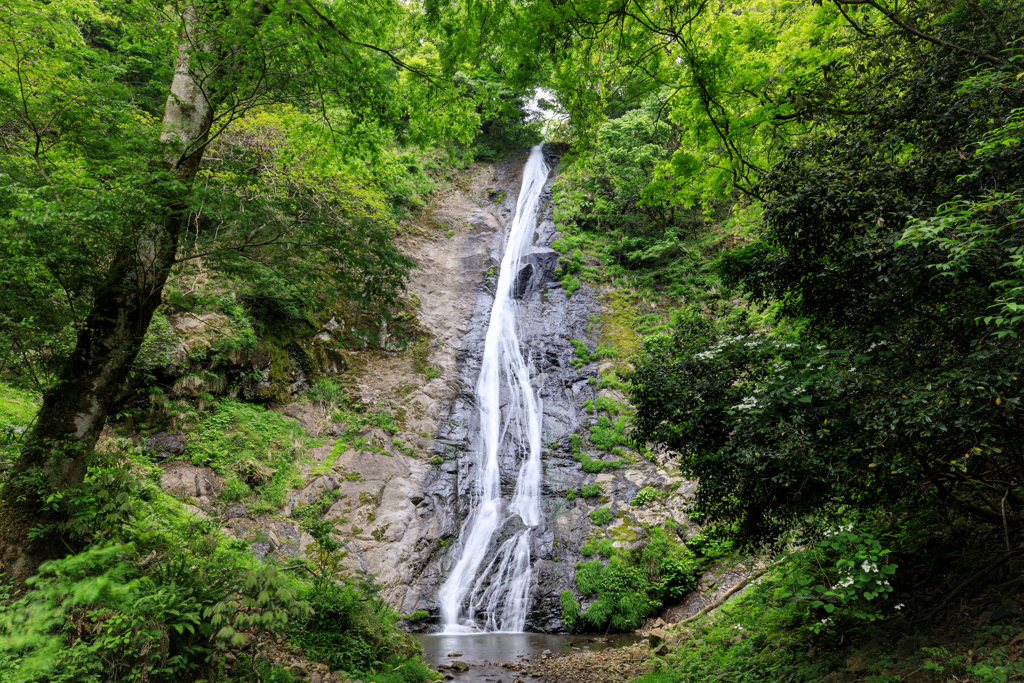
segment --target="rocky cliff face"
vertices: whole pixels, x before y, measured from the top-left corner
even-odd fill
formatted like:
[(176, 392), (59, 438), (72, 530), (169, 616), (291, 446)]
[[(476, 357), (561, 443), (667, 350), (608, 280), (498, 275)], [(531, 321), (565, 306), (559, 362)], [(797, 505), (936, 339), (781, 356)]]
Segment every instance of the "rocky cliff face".
[[(423, 214), (428, 223), (409, 231), (402, 248), (420, 263), (410, 282), (419, 326), (429, 334), (430, 342), (413, 352), (365, 352), (356, 386), (364, 406), (387, 406), (400, 429), (393, 435), (376, 428), (362, 434), (358, 446), (337, 454), (331, 424), (311, 406), (293, 402), (281, 410), (313, 433), (326, 436), (324, 444), (310, 452), (303, 468), (305, 486), (289, 494), (290, 503), (277, 514), (250, 517), (241, 506), (228, 507), (215, 503), (220, 484), (212, 472), (177, 463), (167, 468), (164, 488), (187, 501), (198, 515), (219, 515), (225, 532), (250, 541), (257, 554), (299, 555), (311, 541), (291, 515), (298, 506), (320, 501), (326, 491), (338, 499), (326, 512), (348, 548), (347, 566), (376, 575), (384, 596), (400, 613), (435, 609), (435, 593), (461, 551), (457, 536), (473, 491), (476, 407), (472, 403), (504, 237), (514, 212), (524, 156), (475, 171), (462, 188), (449, 191)], [(580, 547), (592, 537), (609, 535), (619, 544), (641, 544), (647, 527), (674, 520), (683, 533), (688, 527), (685, 513), (695, 485), (660, 469), (657, 463), (625, 450), (613, 456), (572, 437), (597, 425), (599, 417), (584, 406), (600, 398), (625, 401), (619, 393), (596, 386), (602, 365), (578, 359), (571, 339), (593, 343), (593, 322), (601, 311), (596, 291), (585, 285), (569, 297), (554, 278), (559, 256), (550, 246), (560, 233), (551, 218), (550, 178), (532, 252), (515, 281), (520, 303), (521, 340), (537, 373), (543, 407), (544, 522), (534, 535), (532, 609), (526, 628), (546, 632), (563, 631), (559, 592), (573, 588), (574, 568), (582, 558)], [(626, 458), (626, 467), (586, 474), (573, 450), (596, 460)], [(595, 526), (587, 515), (599, 505), (610, 509), (616, 519), (604, 528)], [(502, 463), (503, 485), (512, 490), (519, 465), (510, 456)], [(645, 485), (664, 492), (641, 508), (630, 503)], [(567, 492), (598, 483), (600, 496), (568, 500)], [(518, 529), (510, 520), (494, 547)], [(329, 458), (334, 461), (327, 474), (322, 466)]]
[[(544, 522), (534, 537), (533, 608), (526, 626), (530, 631), (563, 632), (559, 592), (573, 588), (574, 565), (583, 558), (579, 548), (592, 536), (610, 533), (621, 545), (642, 542), (645, 525), (659, 525), (672, 518), (682, 530), (687, 528), (686, 510), (694, 488), (691, 482), (672, 476), (652, 462), (634, 455), (631, 467), (587, 475), (574, 456), (570, 435), (582, 433), (599, 422), (597, 416), (586, 411), (585, 402), (603, 397), (623, 402), (624, 398), (612, 389), (598, 390), (599, 362), (575, 364), (576, 352), (570, 340), (589, 340), (591, 321), (600, 311), (593, 289), (585, 286), (569, 297), (554, 278), (559, 256), (550, 246), (559, 235), (552, 217), (550, 180), (543, 199), (546, 207), (535, 235), (534, 250), (516, 279), (517, 294), (521, 297), (521, 341), (537, 371), (543, 408)], [(477, 288), (458, 351), (459, 389), (442, 415), (433, 449), (444, 461), (424, 491), (427, 514), (423, 522), (440, 541), (407, 590), (403, 608), (433, 610), (436, 591), (459, 555), (458, 528), (467, 513), (475, 478), (473, 453), (477, 414), (472, 394), (481, 362), (496, 273), (491, 272)], [(518, 191), (517, 167), (501, 168), (495, 184), (504, 203), (486, 205), (469, 220), (473, 228), (466, 238), (491, 245), (493, 253), (487, 262), (496, 265), (500, 255), (500, 241)], [(638, 491), (647, 485), (669, 493), (665, 499), (643, 508), (629, 505)], [(594, 526), (588, 515), (599, 502), (617, 516), (608, 533)], [(595, 483), (600, 484), (601, 498), (567, 500), (567, 492)], [(510, 456), (502, 463), (503, 485), (510, 493), (520, 464)], [(511, 520), (494, 544), (495, 548), (519, 529)], [(596, 459), (619, 459), (594, 449), (590, 455)], [(555, 167), (558, 158), (550, 158), (549, 165)]]

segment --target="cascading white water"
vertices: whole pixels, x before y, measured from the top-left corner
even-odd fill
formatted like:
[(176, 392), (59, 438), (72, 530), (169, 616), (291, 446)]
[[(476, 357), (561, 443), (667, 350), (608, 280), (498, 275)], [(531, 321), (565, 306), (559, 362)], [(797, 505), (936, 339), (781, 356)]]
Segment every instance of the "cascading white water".
[[(524, 172), (515, 216), (503, 256), (486, 337), (482, 365), (476, 388), (480, 430), (474, 505), (462, 528), (463, 552), (436, 596), (447, 634), (480, 630), (475, 615), (482, 611), (485, 631), (522, 632), (529, 607), (528, 598), (531, 574), (530, 549), (531, 528), (540, 523), (541, 453), (541, 403), (530, 383), (530, 369), (522, 354), (516, 331), (516, 306), (512, 291), (525, 251), (530, 247), (536, 226), (539, 200), (550, 169), (544, 162), (541, 144), (532, 148)], [(506, 434), (517, 453), (523, 456), (515, 489), (507, 510), (503, 510), (498, 453)], [(496, 533), (514, 515), (518, 515), (526, 527), (504, 542), (483, 572), (479, 570)], [(505, 415), (501, 411), (501, 389), (504, 384), (508, 395)]]

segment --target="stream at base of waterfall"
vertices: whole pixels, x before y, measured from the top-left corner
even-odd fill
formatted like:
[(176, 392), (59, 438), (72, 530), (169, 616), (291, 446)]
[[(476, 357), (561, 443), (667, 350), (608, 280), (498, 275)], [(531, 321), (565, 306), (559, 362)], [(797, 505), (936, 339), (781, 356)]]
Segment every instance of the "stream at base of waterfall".
[[(540, 198), (550, 171), (544, 160), (541, 144), (532, 148), (523, 172), (522, 184), (501, 264), (487, 331), (481, 370), (475, 389), (479, 420), (479, 432), (475, 447), (476, 477), (470, 509), (460, 533), (461, 555), (436, 595), (445, 634), (473, 633), (480, 631), (522, 633), (529, 608), (531, 576), (531, 532), (540, 522), (542, 405), (531, 383), (532, 368), (521, 348), (517, 332), (515, 287), (523, 256), (530, 247), (536, 227)], [(514, 491), (508, 504), (502, 499), (499, 454), (512, 451), (521, 461)], [(519, 518), (523, 528), (504, 541), (486, 566), (482, 566), (497, 536), (509, 521)]]

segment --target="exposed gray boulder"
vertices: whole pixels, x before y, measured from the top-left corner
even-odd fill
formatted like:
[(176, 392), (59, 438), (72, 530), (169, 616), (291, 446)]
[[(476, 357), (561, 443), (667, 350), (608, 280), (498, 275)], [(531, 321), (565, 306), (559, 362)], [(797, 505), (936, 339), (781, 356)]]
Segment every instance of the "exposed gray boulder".
[(168, 494), (187, 502), (201, 506), (210, 506), (222, 487), (220, 479), (210, 468), (197, 466), (181, 461), (177, 461), (168, 464), (161, 478), (161, 489)]

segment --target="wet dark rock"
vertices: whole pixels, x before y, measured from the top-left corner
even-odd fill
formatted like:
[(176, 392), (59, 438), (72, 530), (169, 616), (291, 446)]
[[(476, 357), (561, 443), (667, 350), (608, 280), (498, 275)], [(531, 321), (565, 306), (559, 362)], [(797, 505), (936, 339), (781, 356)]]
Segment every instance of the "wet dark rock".
[(532, 264), (528, 262), (520, 269), (513, 286), (513, 297), (521, 299), (528, 295), (531, 291), (532, 282), (534, 278), (535, 270)]
[(451, 665), (451, 669), (456, 672), (464, 672), (468, 670), (469, 666), (464, 662), (460, 660), (455, 660)]
[(161, 432), (147, 439), (144, 445), (144, 450), (151, 453), (156, 457), (160, 458), (177, 457), (184, 454), (186, 446), (181, 435), (167, 432)]

